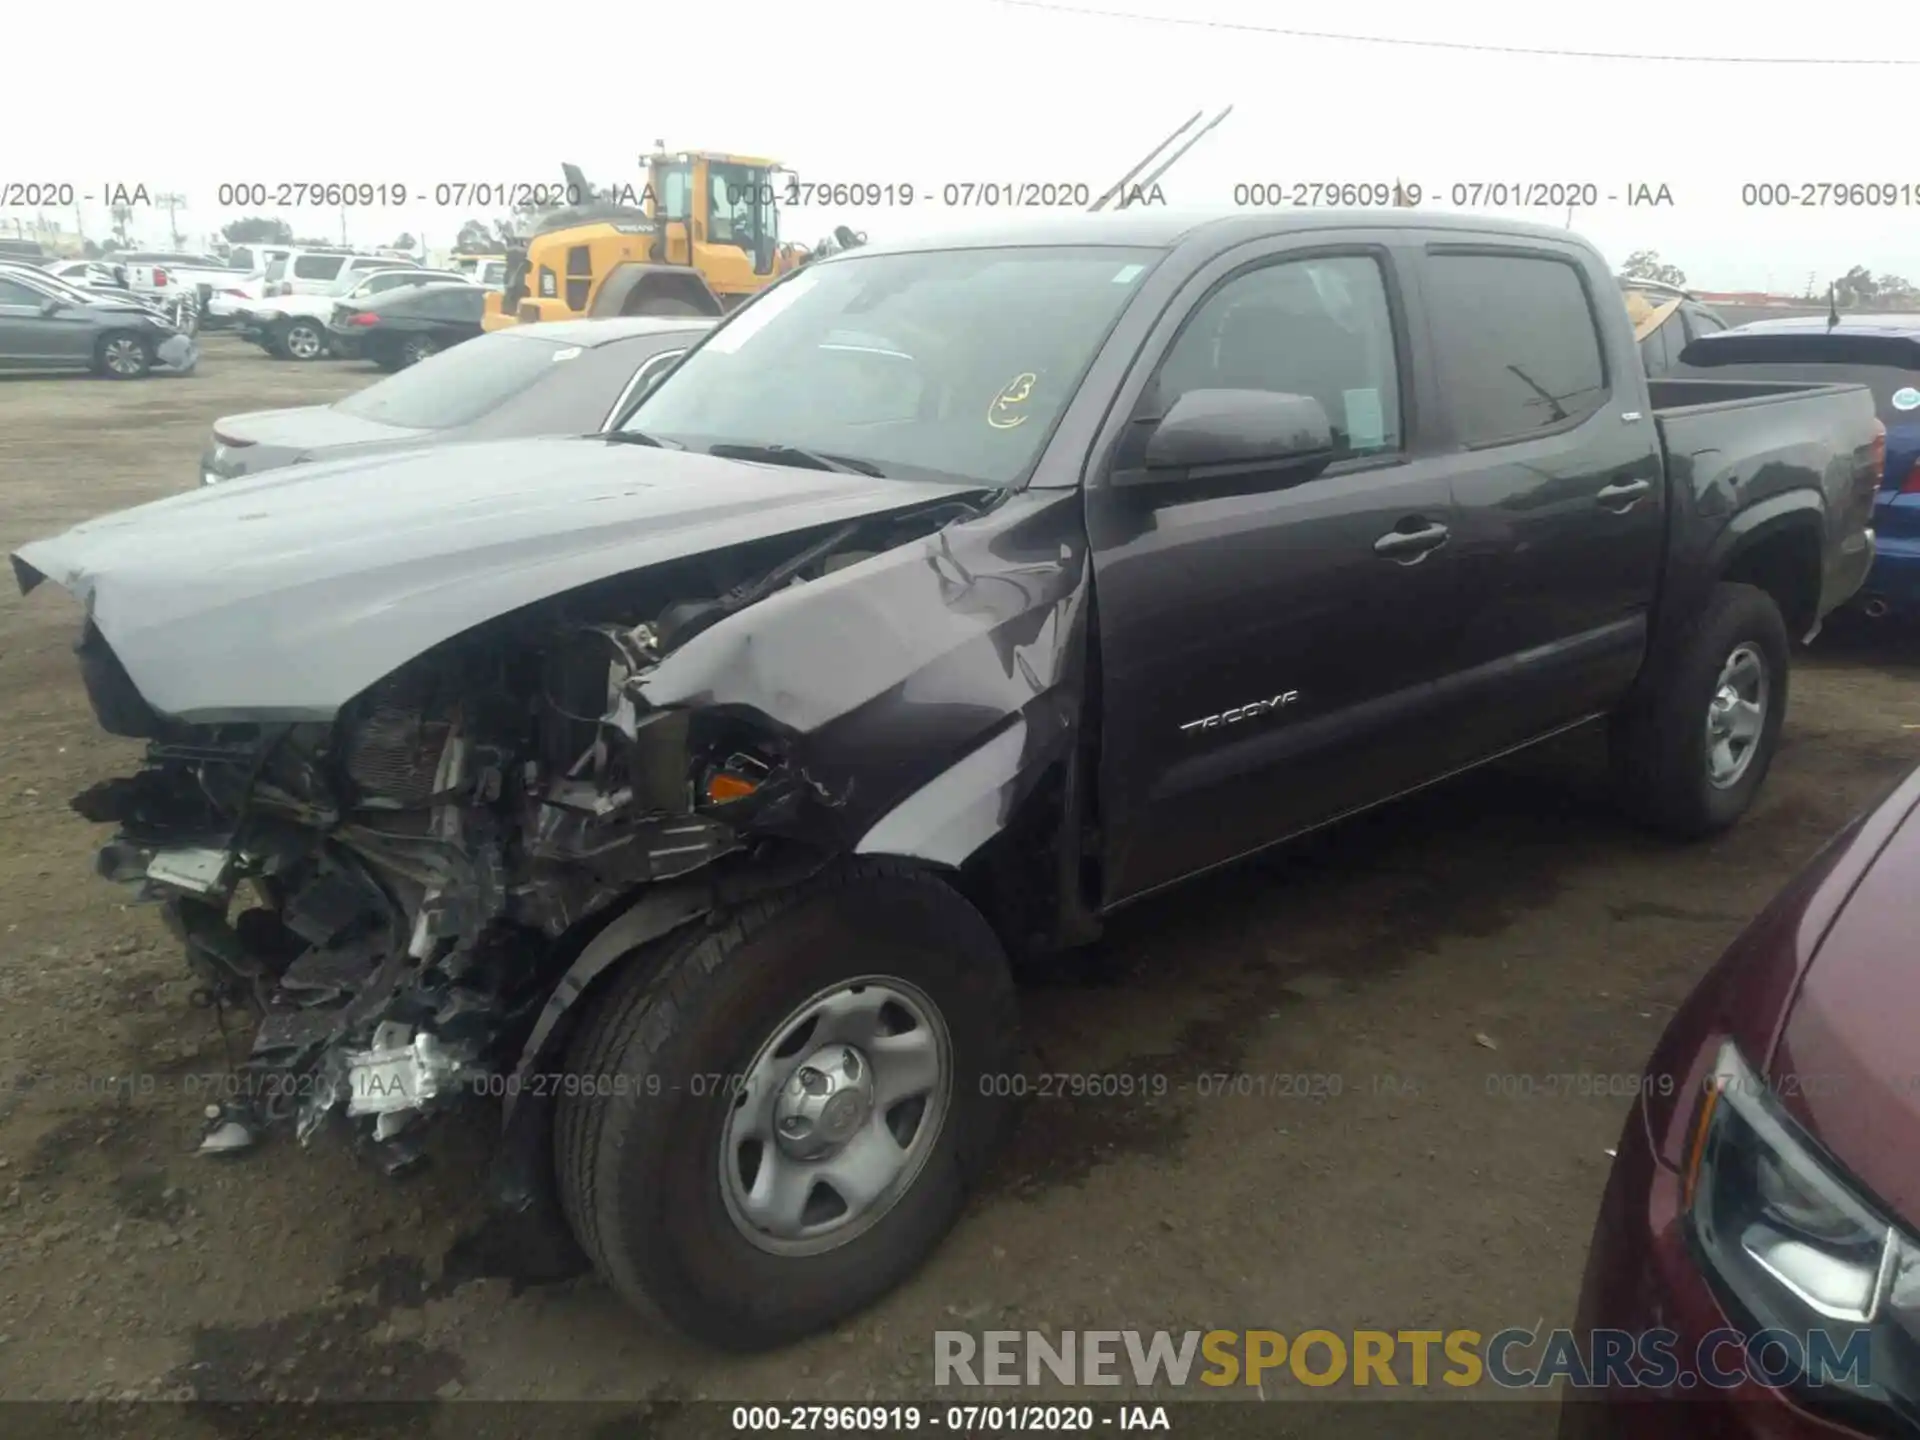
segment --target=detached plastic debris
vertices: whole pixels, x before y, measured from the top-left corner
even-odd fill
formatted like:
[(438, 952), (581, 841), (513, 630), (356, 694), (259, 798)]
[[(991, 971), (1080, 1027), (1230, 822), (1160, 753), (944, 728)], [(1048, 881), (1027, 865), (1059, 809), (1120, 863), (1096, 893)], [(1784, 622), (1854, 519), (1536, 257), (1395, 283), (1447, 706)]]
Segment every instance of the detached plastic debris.
[(209, 1104), (206, 1109), (207, 1122), (197, 1153), (212, 1155), (228, 1154), (251, 1149), (259, 1142), (261, 1132), (251, 1116), (238, 1107)]

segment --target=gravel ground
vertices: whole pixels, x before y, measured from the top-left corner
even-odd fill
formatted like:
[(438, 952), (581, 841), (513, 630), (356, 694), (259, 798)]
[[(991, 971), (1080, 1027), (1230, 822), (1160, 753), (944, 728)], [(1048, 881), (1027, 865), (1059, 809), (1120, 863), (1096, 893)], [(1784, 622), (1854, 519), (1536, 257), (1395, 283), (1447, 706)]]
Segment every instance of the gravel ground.
[[(1887, 636), (1824, 639), (1801, 663), (1781, 754), (1759, 806), (1730, 836), (1681, 849), (1636, 834), (1604, 806), (1591, 739), (1581, 736), (1126, 912), (1101, 946), (1026, 982), (1036, 1070), (1166, 1077), (1164, 1098), (1034, 1101), (1006, 1157), (951, 1239), (907, 1287), (838, 1332), (767, 1357), (720, 1357), (644, 1331), (595, 1280), (532, 1284), (488, 1240), (476, 1193), (489, 1116), (448, 1122), (428, 1170), (397, 1184), (356, 1165), (337, 1143), (275, 1144), (237, 1161), (195, 1157), (199, 1108), (186, 1079), (223, 1068), (223, 1042), (155, 915), (91, 874), (99, 833), (65, 808), (71, 794), (133, 761), (134, 747), (95, 730), (69, 654), (78, 609), (53, 588), (22, 600), (7, 589), (0, 617), (0, 1397), (47, 1401), (124, 1398), (652, 1401), (696, 1397), (854, 1401), (927, 1396), (936, 1328), (1498, 1327), (1569, 1321), (1587, 1238), (1626, 1099), (1502, 1098), (1503, 1076), (1633, 1075), (1687, 987), (1785, 878), (1856, 810), (1920, 758), (1920, 665)], [(192, 485), (208, 423), (223, 413), (335, 399), (375, 377), (359, 365), (274, 363), (236, 341), (214, 338), (196, 376), (123, 384), (87, 379), (0, 378), (0, 547)], [(1279, 1076), (1322, 1075), (1320, 1100), (1287, 1099)], [(465, 1407), (437, 1407), (393, 1422), (425, 1433)]]

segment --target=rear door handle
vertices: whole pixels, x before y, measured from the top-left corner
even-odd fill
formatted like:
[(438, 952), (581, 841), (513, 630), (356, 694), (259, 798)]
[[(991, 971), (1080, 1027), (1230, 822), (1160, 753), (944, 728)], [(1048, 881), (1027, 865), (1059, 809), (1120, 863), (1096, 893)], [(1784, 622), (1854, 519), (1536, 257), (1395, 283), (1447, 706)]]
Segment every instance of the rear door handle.
[(1596, 502), (1619, 513), (1625, 513), (1636, 502), (1651, 492), (1652, 487), (1649, 481), (1640, 479), (1629, 482), (1610, 484), (1597, 491)]
[(1397, 530), (1389, 532), (1375, 540), (1373, 548), (1376, 554), (1404, 564), (1414, 563), (1446, 542), (1450, 533), (1447, 526), (1435, 523), (1422, 529), (1410, 531)]

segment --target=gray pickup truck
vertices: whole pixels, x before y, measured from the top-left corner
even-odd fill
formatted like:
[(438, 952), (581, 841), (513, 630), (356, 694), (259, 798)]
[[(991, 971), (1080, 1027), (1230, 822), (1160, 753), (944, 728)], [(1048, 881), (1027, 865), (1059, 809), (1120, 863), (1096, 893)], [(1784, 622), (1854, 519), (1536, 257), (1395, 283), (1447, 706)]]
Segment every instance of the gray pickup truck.
[(79, 663), (102, 726), (149, 742), (144, 768), (76, 798), (81, 815), (120, 827), (99, 868), (160, 901), (211, 1001), (259, 1017), (241, 1100), (212, 1121), (203, 1148), (221, 1153), (339, 1120), (383, 1166), (417, 1158), (424, 1116), (465, 1096), (498, 1097), (504, 1129), (495, 1189), (511, 1210), (582, 1254), (636, 1307), (727, 1347), (772, 1346), (834, 1322), (898, 1284), (948, 1229), (1021, 1091), (1012, 968), (1023, 953), (1096, 939), (1106, 916), (1146, 894), (1580, 725), (1606, 725), (1626, 803), (1674, 835), (1705, 836), (1737, 819), (1764, 780), (1786, 706), (1790, 652), (1866, 575), (1885, 435), (1862, 386), (1646, 381), (1620, 292), (1595, 250), (1559, 229), (1401, 212), (1189, 218), (1136, 210), (957, 238), (861, 247), (800, 269), (710, 331), (611, 434), (439, 447), (287, 469), (103, 517), (12, 557), (23, 591), (50, 577), (86, 603)]

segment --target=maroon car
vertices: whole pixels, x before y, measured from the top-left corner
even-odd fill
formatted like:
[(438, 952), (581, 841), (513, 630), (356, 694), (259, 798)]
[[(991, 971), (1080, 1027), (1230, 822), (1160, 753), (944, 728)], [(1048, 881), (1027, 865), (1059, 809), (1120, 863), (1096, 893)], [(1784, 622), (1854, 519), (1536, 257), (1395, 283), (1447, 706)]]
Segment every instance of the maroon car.
[(1920, 769), (1843, 831), (1742, 934), (1682, 1006), (1662, 1037), (1621, 1140), (1590, 1250), (1576, 1328), (1584, 1343), (1617, 1359), (1562, 1409), (1561, 1438), (1920, 1436)]

